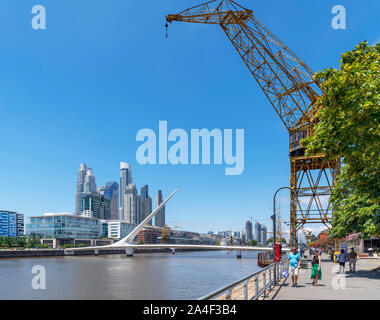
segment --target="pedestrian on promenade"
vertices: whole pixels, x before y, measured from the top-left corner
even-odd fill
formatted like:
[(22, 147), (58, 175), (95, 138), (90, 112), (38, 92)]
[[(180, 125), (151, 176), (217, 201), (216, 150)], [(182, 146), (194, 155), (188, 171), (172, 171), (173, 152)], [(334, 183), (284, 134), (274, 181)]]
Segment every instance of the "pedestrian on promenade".
[(292, 250), (293, 251), (289, 254), (287, 264), (287, 268), (288, 272), (292, 275), (292, 287), (297, 287), (298, 276), (301, 260), (301, 258), (297, 251), (297, 247), (293, 247)]
[(300, 253), (301, 259), (303, 256), (303, 252), (304, 254), (303, 248), (300, 249)]
[(339, 273), (344, 274), (345, 272), (345, 264), (347, 260), (347, 255), (344, 250), (345, 249), (341, 249), (341, 251), (338, 256), (338, 261), (340, 266)]
[(349, 260), (349, 264), (350, 272), (351, 272), (355, 273), (357, 257), (357, 253), (354, 250), (354, 248), (351, 248), (351, 250), (348, 256)]
[(321, 256), (318, 251), (319, 250), (315, 250), (312, 258), (311, 267), (311, 279), (313, 279), (313, 286), (317, 287), (318, 280), (320, 280), (322, 279), (321, 266)]

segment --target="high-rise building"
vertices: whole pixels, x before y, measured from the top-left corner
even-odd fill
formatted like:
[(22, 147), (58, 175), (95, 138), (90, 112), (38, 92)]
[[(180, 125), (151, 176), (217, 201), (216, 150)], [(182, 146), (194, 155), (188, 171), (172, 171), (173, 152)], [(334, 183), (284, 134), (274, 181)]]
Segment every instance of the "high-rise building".
[(88, 170), (87, 170), (84, 182), (84, 191), (82, 192), (89, 193), (96, 193), (97, 188), (96, 185), (94, 173), (92, 168), (88, 168)]
[(124, 162), (120, 162), (120, 206), (122, 215), (124, 215), (125, 210), (124, 201), (124, 197), (126, 190), (127, 186), (132, 184), (133, 182), (132, 176), (131, 165), (127, 163)]
[(80, 164), (80, 168), (78, 172), (77, 186), (76, 189), (76, 209), (75, 213), (78, 215), (79, 215), (81, 211), (80, 208), (81, 201), (80, 196), (80, 194), (84, 192), (84, 183), (86, 174), (88, 169), (87, 165), (83, 163), (84, 164)]
[[(141, 205), (140, 214), (141, 212), (141, 220), (140, 222), (144, 220), (152, 211), (152, 199), (149, 195), (148, 185), (146, 185), (140, 189)], [(148, 223), (148, 225), (152, 225), (152, 221), (151, 219)]]
[(258, 222), (256, 222), (255, 225), (255, 240), (256, 240), (258, 244), (261, 244), (262, 243), (261, 236), (261, 224)]
[(93, 193), (95, 194), (87, 193), (83, 193), (81, 197), (82, 203), (81, 207), (82, 209), (81, 215), (85, 216), (85, 217), (101, 219), (106, 220), (110, 220), (111, 214), (111, 210), (110, 205), (111, 201), (105, 196), (99, 193)]
[(266, 226), (262, 226), (261, 231), (261, 243), (264, 245), (266, 245), (267, 241), (267, 228)]
[[(165, 206), (163, 206), (155, 216), (155, 226), (162, 227), (166, 226), (165, 225)], [(156, 207), (157, 207), (163, 202), (163, 198), (162, 191), (160, 190), (158, 190), (158, 192), (156, 196)]]
[(24, 214), (17, 213), (16, 216), (16, 223), (17, 233), (17, 237), (23, 237), (25, 235), (24, 220)]
[(113, 220), (119, 220), (119, 184), (116, 182), (107, 182), (106, 185), (98, 190), (100, 194), (101, 194), (110, 200), (110, 211), (111, 211), (110, 215), (110, 219)]
[(0, 236), (5, 237), (22, 237), (24, 234), (24, 215), (19, 213), (10, 211), (0, 210)]
[(124, 206), (123, 215), (122, 220), (123, 220), (131, 224), (137, 225), (140, 218), (140, 203), (139, 198), (137, 194), (137, 190), (135, 184), (131, 184), (126, 187), (123, 200)]
[(83, 206), (83, 198), (84, 196), (88, 196), (88, 194), (95, 194), (96, 192), (96, 185), (94, 173), (92, 168), (87, 168), (89, 167), (85, 164), (81, 164), (78, 172), (78, 176), (76, 196), (76, 214), (78, 215), (82, 215), (84, 210), (82, 206)]
[(245, 227), (246, 231), (246, 240), (248, 241), (253, 240), (253, 234), (252, 225), (251, 221), (248, 220), (246, 223)]

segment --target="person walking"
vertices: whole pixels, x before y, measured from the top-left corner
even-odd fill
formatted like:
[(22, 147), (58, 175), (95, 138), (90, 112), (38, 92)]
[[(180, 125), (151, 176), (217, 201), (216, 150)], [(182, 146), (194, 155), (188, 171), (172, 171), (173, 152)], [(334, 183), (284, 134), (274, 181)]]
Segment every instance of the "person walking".
[(347, 260), (347, 255), (344, 250), (345, 249), (341, 249), (341, 251), (338, 256), (338, 261), (340, 266), (339, 273), (344, 274), (345, 272), (345, 264)]
[(301, 260), (301, 258), (298, 252), (296, 247), (293, 247), (292, 250), (293, 251), (289, 254), (287, 264), (287, 268), (288, 272), (292, 275), (292, 287), (297, 287), (298, 276)]
[(357, 257), (357, 254), (354, 250), (354, 248), (351, 248), (351, 250), (349, 254), (348, 253), (349, 263), (350, 272), (351, 272), (355, 273)]
[(318, 280), (321, 280), (322, 278), (321, 265), (321, 256), (318, 251), (319, 250), (315, 250), (312, 258), (311, 265), (311, 279), (313, 279), (313, 286), (317, 287)]

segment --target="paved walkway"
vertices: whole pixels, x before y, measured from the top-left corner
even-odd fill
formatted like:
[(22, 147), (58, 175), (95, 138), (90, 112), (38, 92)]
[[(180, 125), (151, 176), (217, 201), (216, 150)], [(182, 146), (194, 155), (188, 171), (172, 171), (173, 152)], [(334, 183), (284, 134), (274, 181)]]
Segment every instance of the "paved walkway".
[(311, 271), (309, 262), (308, 269), (300, 269), (297, 289), (291, 286), (292, 282), (290, 277), (286, 280), (274, 298), (276, 300), (380, 300), (380, 272), (373, 272), (372, 270), (380, 267), (380, 259), (358, 259), (355, 274), (349, 273), (349, 266), (346, 262), (346, 273), (342, 275), (336, 273), (339, 268), (339, 264), (331, 262), (328, 256), (324, 254), (322, 262), (322, 280), (318, 281), (318, 287), (313, 287), (310, 277)]

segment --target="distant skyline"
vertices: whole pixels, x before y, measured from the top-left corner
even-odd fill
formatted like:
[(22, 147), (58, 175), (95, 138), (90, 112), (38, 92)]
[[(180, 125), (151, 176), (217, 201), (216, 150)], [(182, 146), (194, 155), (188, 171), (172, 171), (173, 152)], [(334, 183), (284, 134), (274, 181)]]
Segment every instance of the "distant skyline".
[[(37, 2), (28, 0), (0, 2), (0, 27), (7, 32), (0, 33), (0, 124), (2, 135), (0, 142), (0, 209), (19, 212), (29, 216), (41, 215), (46, 212), (75, 212), (75, 196), (78, 165), (85, 162), (95, 169), (98, 186), (110, 181), (119, 181), (119, 165), (121, 161), (131, 164), (136, 185), (140, 188), (147, 184), (153, 197), (160, 188), (165, 197), (175, 190), (180, 190), (166, 205), (166, 223), (170, 226), (180, 225), (185, 230), (200, 232), (226, 230), (241, 231), (250, 217), (271, 229), (272, 195), (280, 187), (289, 185), (288, 133), (268, 101), (222, 31), (216, 26), (180, 23), (170, 24), (168, 31), (169, 38), (165, 38), (165, 16), (170, 13), (177, 13), (202, 1), (169, 0), (137, 2), (128, 0), (39, 1), (47, 10), (47, 29), (36, 31), (31, 28), (31, 9)], [(303, 0), (262, 2), (239, 0), (242, 5), (253, 10), (253, 14), (315, 71), (331, 67), (338, 67), (341, 55), (363, 40), (373, 44), (380, 39), (378, 24), (380, 9), (377, 0), (340, 1), (347, 11), (347, 30), (334, 30), (331, 25), (333, 1), (312, 2)], [(136, 160), (136, 150), (142, 143), (135, 140), (137, 132), (145, 127), (157, 131), (160, 120), (167, 121), (168, 129), (182, 128), (188, 132), (192, 129), (245, 129), (244, 172), (238, 176), (225, 176), (225, 165), (140, 165)], [(283, 219), (289, 221), (289, 193), (285, 190), (279, 194)], [(321, 225), (308, 225), (317, 231)]]

